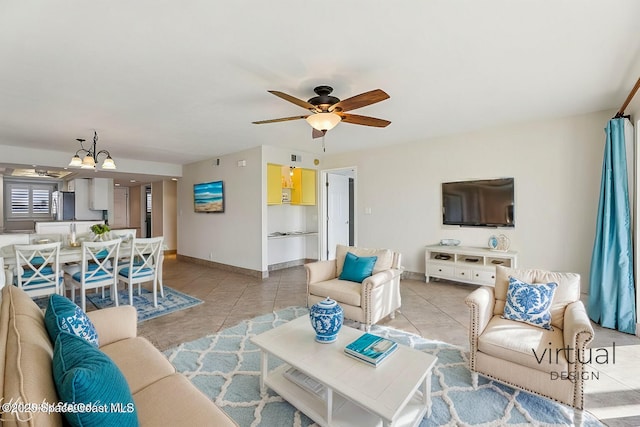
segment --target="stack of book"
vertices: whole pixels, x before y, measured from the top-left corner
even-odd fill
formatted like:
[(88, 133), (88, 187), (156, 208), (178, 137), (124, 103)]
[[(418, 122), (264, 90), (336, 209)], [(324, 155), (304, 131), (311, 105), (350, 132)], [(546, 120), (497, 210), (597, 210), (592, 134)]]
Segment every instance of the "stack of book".
[(396, 342), (385, 338), (368, 333), (365, 333), (356, 340), (346, 346), (344, 350), (347, 355), (355, 358), (372, 366), (377, 366), (396, 350), (398, 346)]

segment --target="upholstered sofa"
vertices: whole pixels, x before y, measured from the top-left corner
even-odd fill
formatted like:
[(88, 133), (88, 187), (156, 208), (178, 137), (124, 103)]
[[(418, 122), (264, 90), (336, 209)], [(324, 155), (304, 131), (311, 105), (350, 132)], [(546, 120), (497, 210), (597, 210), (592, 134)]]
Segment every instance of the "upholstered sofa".
[[(472, 292), (464, 301), (470, 307), (471, 321), (469, 333), (470, 343), (470, 367), (476, 387), (478, 374), (554, 399), (578, 409), (583, 409), (583, 388), (585, 369), (583, 361), (588, 360), (588, 346), (594, 336), (594, 331), (580, 297), (580, 275), (573, 273), (563, 273), (532, 269), (513, 269), (497, 265), (495, 287), (482, 287)], [(531, 284), (557, 283), (550, 307), (550, 329), (503, 318), (508, 292), (510, 277)]]
[[(231, 419), (182, 375), (177, 373), (169, 361), (148, 340), (137, 336), (137, 312), (131, 305), (88, 312), (99, 336), (100, 348), (117, 366), (124, 376), (131, 392), (140, 426), (180, 425), (203, 426), (236, 426)], [(59, 402), (52, 372), (53, 345), (46, 330), (43, 313), (25, 292), (14, 286), (7, 285), (2, 289), (0, 307), (0, 393), (1, 403), (52, 404)], [(0, 423), (3, 427), (24, 426), (64, 426), (63, 414), (24, 410), (8, 411), (0, 413)]]
[[(371, 326), (387, 316), (394, 317), (396, 311), (401, 307), (400, 280), (402, 271), (401, 264), (401, 254), (387, 249), (372, 249), (337, 245), (336, 252), (336, 259), (316, 262), (305, 264), (307, 276), (307, 302), (308, 308), (328, 297), (338, 302), (343, 309), (345, 318), (360, 322), (361, 329), (369, 330)], [(343, 270), (347, 251), (359, 257), (377, 257), (371, 276), (364, 279), (361, 283), (339, 279)]]

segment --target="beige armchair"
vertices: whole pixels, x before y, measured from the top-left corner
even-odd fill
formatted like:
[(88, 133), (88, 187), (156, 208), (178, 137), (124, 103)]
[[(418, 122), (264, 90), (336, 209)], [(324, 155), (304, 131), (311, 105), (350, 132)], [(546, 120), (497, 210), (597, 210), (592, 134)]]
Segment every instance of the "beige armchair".
[[(482, 287), (471, 293), (464, 301), (470, 307), (471, 323), (469, 332), (470, 344), (470, 368), (474, 387), (477, 387), (478, 374), (558, 401), (583, 410), (583, 386), (584, 362), (588, 360), (587, 348), (594, 335), (594, 331), (580, 298), (580, 275), (572, 273), (560, 273), (538, 270), (511, 269), (497, 266), (495, 287)], [(525, 323), (502, 318), (509, 284), (509, 275), (526, 283), (557, 283), (551, 306), (551, 331)]]
[[(402, 271), (400, 264), (401, 260), (400, 253), (385, 249), (371, 249), (351, 247), (338, 245), (336, 251), (336, 259), (305, 264), (307, 275), (307, 303), (308, 307), (329, 297), (338, 302), (343, 309), (345, 318), (360, 322), (362, 329), (368, 331), (371, 326), (387, 316), (395, 318), (395, 311), (401, 307), (400, 285), (400, 278)], [(338, 279), (342, 272), (345, 258), (348, 251), (359, 257), (378, 256), (373, 269), (373, 274), (360, 283)]]

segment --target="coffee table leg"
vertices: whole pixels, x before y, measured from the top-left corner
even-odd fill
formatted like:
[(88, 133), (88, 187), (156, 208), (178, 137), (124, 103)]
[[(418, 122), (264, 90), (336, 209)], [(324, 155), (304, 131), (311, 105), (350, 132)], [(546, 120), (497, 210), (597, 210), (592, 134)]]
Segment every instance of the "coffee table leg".
[(426, 409), (427, 409), (426, 416), (429, 417), (431, 416), (432, 404), (430, 393), (431, 387), (431, 371), (429, 371), (426, 376), (425, 381), (423, 385), (423, 399)]
[(328, 387), (327, 388), (327, 398), (326, 405), (327, 411), (326, 415), (327, 425), (331, 426), (332, 422), (333, 399), (333, 392), (332, 388)]
[(267, 373), (268, 365), (268, 353), (265, 351), (261, 351), (261, 364), (260, 385), (260, 389), (261, 393), (262, 393), (266, 392), (265, 379), (268, 372)]

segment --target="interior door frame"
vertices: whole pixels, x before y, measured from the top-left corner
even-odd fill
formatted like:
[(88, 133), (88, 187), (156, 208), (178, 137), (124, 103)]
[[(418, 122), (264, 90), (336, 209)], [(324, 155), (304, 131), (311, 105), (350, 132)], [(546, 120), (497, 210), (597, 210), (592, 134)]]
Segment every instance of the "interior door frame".
[(330, 174), (338, 174), (345, 175), (353, 179), (353, 205), (351, 214), (353, 231), (353, 244), (357, 246), (358, 239), (357, 214), (358, 210), (357, 189), (358, 182), (357, 175), (357, 167), (354, 166), (340, 168), (326, 169), (320, 171), (319, 214), (318, 219), (319, 241), (318, 256), (319, 260), (327, 260), (327, 208), (327, 199), (328, 195), (327, 176)]

